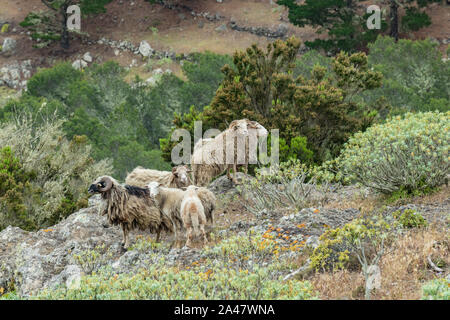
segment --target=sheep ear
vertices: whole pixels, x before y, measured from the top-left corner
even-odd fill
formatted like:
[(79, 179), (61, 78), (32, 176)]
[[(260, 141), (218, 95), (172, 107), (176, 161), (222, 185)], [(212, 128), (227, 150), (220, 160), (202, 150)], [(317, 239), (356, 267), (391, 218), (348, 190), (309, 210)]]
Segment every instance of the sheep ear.
[(187, 189), (187, 187), (181, 187), (180, 189), (184, 191), (188, 190)]

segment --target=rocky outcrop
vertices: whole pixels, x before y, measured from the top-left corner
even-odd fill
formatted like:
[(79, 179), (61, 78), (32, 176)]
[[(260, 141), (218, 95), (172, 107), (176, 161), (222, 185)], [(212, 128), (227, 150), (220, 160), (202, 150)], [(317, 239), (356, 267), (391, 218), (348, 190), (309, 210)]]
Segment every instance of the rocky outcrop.
[(96, 206), (81, 210), (53, 227), (35, 232), (27, 232), (15, 227), (9, 227), (0, 232), (0, 287), (7, 288), (14, 286), (20, 296), (28, 296), (43, 288), (50, 287), (69, 281), (73, 281), (77, 276), (81, 276), (81, 272), (74, 258), (76, 254), (104, 245), (112, 252), (112, 258), (122, 255), (121, 242), (121, 232), (116, 228), (109, 227), (105, 218), (98, 215)]
[(19, 61), (15, 61), (0, 68), (0, 86), (5, 85), (11, 88), (16, 89), (22, 89), (26, 88), (27, 80), (31, 77), (33, 70), (32, 64), (31, 60), (25, 60), (20, 62)]

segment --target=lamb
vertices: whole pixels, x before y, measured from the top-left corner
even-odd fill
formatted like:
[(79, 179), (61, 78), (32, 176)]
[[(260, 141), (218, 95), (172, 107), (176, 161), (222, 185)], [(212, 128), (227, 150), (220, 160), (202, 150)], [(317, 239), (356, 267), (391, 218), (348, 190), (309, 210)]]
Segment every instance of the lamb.
[(89, 193), (100, 193), (104, 204), (101, 214), (106, 215), (110, 224), (121, 226), (123, 233), (123, 241), (122, 245), (125, 250), (129, 247), (129, 239), (128, 235), (130, 230), (138, 228), (142, 230), (147, 230), (158, 235), (156, 241), (160, 241), (160, 235), (162, 231), (169, 232), (175, 232), (173, 224), (170, 218), (162, 213), (150, 196), (148, 189), (135, 186), (125, 185), (121, 185), (113, 178), (109, 176), (101, 176), (95, 180), (88, 190)]
[(172, 187), (177, 188), (186, 187), (192, 184), (188, 173), (192, 171), (188, 167), (184, 165), (179, 165), (181, 166), (174, 167), (171, 172), (167, 171), (162, 171), (147, 169), (140, 167), (135, 168), (132, 172), (127, 175), (125, 182), (128, 185), (132, 185), (137, 186), (142, 188), (146, 188), (149, 182), (154, 181), (160, 182), (162, 186), (168, 187)]
[[(245, 119), (235, 120), (230, 124), (229, 128), (212, 139), (207, 139), (199, 140), (195, 145), (193, 154), (191, 158), (191, 165), (193, 176), (194, 184), (200, 186), (205, 186), (215, 177), (227, 170), (227, 177), (237, 185), (236, 174), (238, 166), (243, 168), (247, 172), (250, 154), (250, 148), (249, 129), (251, 129), (251, 133), (255, 138), (268, 136), (268, 132), (264, 127), (257, 122)], [(237, 163), (241, 161), (238, 158), (238, 144), (243, 138), (245, 142), (245, 157), (242, 164)], [(232, 163), (227, 163), (227, 150), (233, 150)], [(256, 144), (251, 151), (253, 157), (256, 150)], [(233, 177), (230, 176), (231, 169), (233, 169)]]
[[(158, 181), (153, 181), (148, 184), (148, 188), (151, 196), (164, 214), (170, 217), (177, 229), (181, 229), (183, 223), (180, 212), (181, 204), (187, 191), (175, 188), (169, 188), (163, 187)], [(216, 204), (216, 196), (209, 190), (202, 187), (197, 187), (196, 190), (198, 196), (202, 204), (207, 221), (209, 221), (214, 225), (214, 218), (213, 214)], [(177, 233), (175, 237), (177, 240)]]
[(192, 247), (192, 241), (194, 236), (201, 234), (204, 244), (208, 243), (205, 230), (206, 218), (203, 205), (198, 196), (196, 190), (199, 188), (195, 186), (188, 186), (183, 199), (181, 203), (180, 214), (183, 224), (187, 231), (187, 236), (186, 247)]

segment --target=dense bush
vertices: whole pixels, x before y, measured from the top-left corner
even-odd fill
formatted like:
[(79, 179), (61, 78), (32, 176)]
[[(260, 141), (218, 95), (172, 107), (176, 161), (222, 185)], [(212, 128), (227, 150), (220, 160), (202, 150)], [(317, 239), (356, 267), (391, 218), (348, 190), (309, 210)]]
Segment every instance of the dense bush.
[(384, 250), (384, 243), (391, 231), (392, 227), (383, 217), (379, 216), (372, 216), (374, 217), (358, 218), (350, 222), (339, 228), (329, 230), (320, 236), (320, 245), (314, 249), (310, 257), (311, 261), (311, 268), (317, 271), (344, 269), (357, 269), (362, 268), (363, 270), (370, 265), (377, 264)]
[(409, 113), (402, 117), (398, 116), (388, 121), (384, 124), (380, 124), (370, 127), (367, 131), (355, 134), (346, 145), (338, 161), (344, 173), (350, 175), (355, 181), (384, 193), (390, 193), (401, 190), (411, 193), (417, 191), (426, 191), (444, 183), (449, 171), (450, 159), (448, 158), (450, 143), (449, 127), (450, 121), (450, 112), (443, 113), (435, 112), (413, 114)]
[(62, 121), (46, 122), (37, 126), (31, 118), (23, 117), (16, 120), (2, 124), (0, 131), (0, 146), (9, 146), (2, 149), (0, 164), (1, 183), (0, 198), (2, 198), (2, 209), (0, 213), (0, 230), (9, 225), (18, 226), (26, 230), (31, 230), (53, 225), (78, 209), (87, 205), (87, 186), (97, 176), (110, 173), (112, 169), (109, 160), (103, 160), (96, 163), (91, 156), (91, 148), (87, 143), (86, 136), (75, 136), (69, 141), (62, 130)]
[(24, 229), (28, 229), (34, 226), (31, 217), (27, 217), (27, 209), (24, 203), (25, 194), (31, 191), (31, 187), (29, 181), (33, 176), (32, 172), (26, 172), (19, 161), (14, 155), (10, 147), (8, 146), (0, 149), (0, 230), (9, 224), (21, 227)]
[(0, 120), (5, 121), (14, 118), (16, 113), (27, 112), (32, 113), (36, 126), (50, 118), (66, 119), (62, 128), (69, 139), (78, 135), (85, 135), (92, 146), (92, 155), (95, 160), (112, 158), (114, 166), (114, 176), (122, 178), (137, 165), (158, 169), (167, 169), (171, 167), (161, 159), (158, 147), (158, 138), (164, 134), (164, 122), (160, 119), (167, 118), (167, 107), (161, 108), (155, 101), (158, 97), (158, 91), (145, 87), (133, 87), (124, 81), (125, 71), (117, 64), (110, 61), (102, 65), (94, 65), (83, 71), (76, 70), (68, 63), (60, 63), (49, 69), (44, 69), (36, 73), (28, 82), (28, 92), (19, 99), (10, 101), (0, 112)]
[(424, 12), (415, 7), (407, 7), (406, 10), (405, 14), (402, 18), (402, 25), (403, 29), (408, 30), (416, 31), (424, 27), (432, 25), (431, 24), (431, 18)]
[(267, 268), (257, 267), (251, 273), (245, 270), (238, 271), (231, 269), (217, 267), (204, 272), (196, 272), (192, 270), (182, 270), (164, 265), (164, 259), (157, 264), (152, 264), (136, 273), (115, 275), (109, 271), (82, 278), (80, 289), (69, 289), (63, 288), (52, 291), (45, 291), (34, 298), (41, 299), (58, 299), (93, 300), (110, 299), (114, 300), (121, 299), (168, 299), (172, 300), (183, 299), (270, 299), (294, 299), (299, 300), (311, 299), (315, 297), (310, 283), (293, 280), (284, 283), (278, 280), (266, 280), (268, 273)]
[(382, 96), (393, 108), (392, 113), (399, 114), (409, 111), (450, 111), (450, 89), (448, 85), (450, 81), (450, 61), (442, 61), (442, 55), (438, 49), (438, 45), (430, 40), (411, 40), (401, 39), (396, 43), (393, 38), (380, 36), (375, 43), (369, 45), (369, 65), (383, 74), (383, 83), (381, 87), (367, 92), (362, 92), (360, 95), (366, 103), (373, 103)]
[(428, 225), (427, 221), (424, 219), (422, 215), (414, 210), (410, 209), (407, 209), (402, 212), (398, 211), (393, 212), (393, 217), (401, 224), (403, 228), (417, 228), (424, 227)]

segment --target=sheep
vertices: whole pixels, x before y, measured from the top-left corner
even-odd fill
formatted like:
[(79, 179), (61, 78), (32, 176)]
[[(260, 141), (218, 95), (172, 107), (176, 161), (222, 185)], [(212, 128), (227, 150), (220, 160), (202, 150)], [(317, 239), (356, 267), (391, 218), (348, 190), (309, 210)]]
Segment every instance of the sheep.
[(129, 245), (129, 239), (128, 235), (130, 230), (138, 228), (142, 230), (148, 229), (153, 233), (157, 234), (156, 242), (160, 240), (160, 235), (162, 231), (169, 232), (175, 232), (173, 223), (170, 218), (162, 213), (150, 196), (148, 189), (135, 186), (125, 185), (121, 185), (113, 178), (109, 176), (101, 176), (94, 181), (90, 186), (88, 190), (89, 193), (100, 193), (104, 204), (101, 214), (106, 215), (110, 224), (121, 226), (123, 233), (123, 240), (122, 245), (124, 249), (128, 249)]
[(187, 236), (186, 247), (192, 247), (193, 236), (201, 234), (204, 244), (208, 243), (205, 230), (206, 218), (203, 205), (198, 196), (197, 191), (198, 187), (194, 186), (188, 186), (183, 199), (181, 203), (180, 214), (184, 226), (187, 231)]
[[(206, 186), (214, 177), (219, 175), (226, 170), (228, 178), (237, 184), (236, 175), (237, 167), (244, 167), (245, 172), (247, 172), (250, 154), (250, 149), (249, 128), (251, 133), (255, 138), (268, 136), (268, 132), (264, 127), (257, 122), (245, 119), (235, 120), (230, 124), (229, 128), (212, 139), (201, 139), (195, 145), (193, 154), (191, 158), (191, 165), (193, 176), (194, 184), (200, 186)], [(239, 165), (238, 152), (238, 141), (240, 142), (245, 138), (245, 150), (243, 163)], [(231, 164), (226, 161), (229, 155), (227, 157), (227, 150), (234, 150)], [(256, 150), (256, 144), (251, 151), (253, 157)], [(233, 177), (231, 177), (231, 169), (233, 169)]]
[[(147, 185), (150, 195), (163, 213), (168, 216), (174, 222), (174, 226), (179, 230), (184, 225), (180, 213), (181, 203), (187, 191), (175, 188), (169, 188), (163, 187), (158, 181), (153, 181)], [(213, 226), (214, 223), (214, 212), (216, 205), (216, 196), (209, 190), (202, 187), (196, 187), (197, 194), (202, 204), (207, 221), (210, 221)], [(177, 233), (174, 238), (177, 239)]]
[(176, 167), (172, 168), (172, 171), (162, 171), (147, 169), (140, 167), (135, 168), (132, 172), (127, 175), (125, 182), (128, 185), (132, 185), (137, 186), (142, 188), (146, 188), (149, 182), (154, 181), (160, 182), (162, 186), (169, 187), (175, 187), (177, 188), (186, 187), (192, 184), (188, 173), (192, 171), (185, 165), (181, 165)]

